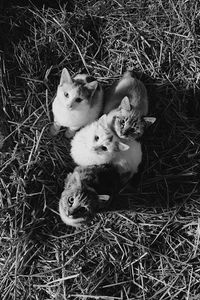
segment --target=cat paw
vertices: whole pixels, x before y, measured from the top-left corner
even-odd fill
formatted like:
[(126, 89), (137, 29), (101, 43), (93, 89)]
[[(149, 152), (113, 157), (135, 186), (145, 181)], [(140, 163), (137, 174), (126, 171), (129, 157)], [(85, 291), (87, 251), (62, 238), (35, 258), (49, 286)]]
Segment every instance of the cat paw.
[(50, 126), (50, 133), (52, 136), (56, 136), (59, 132), (60, 128), (60, 125), (59, 127), (54, 124)]
[(85, 218), (76, 218), (65, 216), (65, 218), (63, 220), (65, 224), (73, 227), (79, 228), (83, 227), (86, 223), (86, 222)]
[(65, 137), (67, 138), (71, 138), (75, 135), (76, 131), (74, 130), (72, 130), (68, 128), (65, 132)]

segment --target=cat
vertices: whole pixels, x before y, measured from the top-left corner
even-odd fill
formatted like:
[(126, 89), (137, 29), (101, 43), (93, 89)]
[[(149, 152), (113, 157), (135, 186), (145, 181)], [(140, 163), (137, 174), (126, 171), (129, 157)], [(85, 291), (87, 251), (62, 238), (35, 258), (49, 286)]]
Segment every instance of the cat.
[(141, 144), (137, 141), (133, 139), (128, 140), (121, 139), (112, 131), (107, 121), (107, 117), (105, 114), (96, 121), (90, 124), (78, 131), (74, 137), (71, 142), (71, 155), (75, 163), (82, 166), (97, 165), (111, 163), (117, 166), (121, 174), (130, 173), (130, 176), (137, 172), (138, 167), (142, 159), (142, 155)]
[(120, 178), (119, 173), (115, 167), (110, 164), (95, 166), (83, 167), (77, 166), (72, 173), (69, 173), (65, 181), (65, 186), (60, 199), (59, 204), (59, 208), (60, 216), (63, 222), (68, 225), (76, 227), (79, 227), (91, 220), (95, 213), (99, 212), (103, 208), (109, 204), (113, 197), (115, 193), (119, 190), (120, 186)]
[(136, 139), (140, 138), (143, 134), (145, 129), (156, 121), (156, 118), (152, 117), (146, 117), (142, 116), (140, 110), (135, 109), (131, 104), (129, 99), (126, 95), (122, 100), (119, 106), (115, 109), (114, 109), (109, 113), (107, 118), (108, 122), (112, 128), (112, 129), (118, 137), (125, 139), (135, 138)]
[(57, 89), (57, 93), (55, 98), (52, 104), (52, 109), (54, 118), (54, 122), (50, 129), (50, 131), (53, 136), (57, 135), (61, 127), (68, 127), (65, 133), (66, 137), (72, 137), (75, 133), (78, 130), (82, 127), (98, 118), (102, 111), (103, 105), (103, 91), (101, 86), (95, 78), (86, 74), (79, 74), (72, 78), (66, 68), (64, 68), (61, 75), (60, 82)]
[(104, 105), (103, 114), (107, 114), (114, 109), (115, 109), (119, 106), (121, 102), (124, 97), (128, 97), (128, 98), (133, 109), (137, 110), (140, 114), (142, 116), (146, 116), (148, 112), (148, 100), (147, 91), (145, 85), (139, 80), (133, 77), (131, 71), (126, 71), (123, 75), (121, 79), (116, 83), (115, 83), (109, 88), (105, 91), (104, 100), (105, 104)]

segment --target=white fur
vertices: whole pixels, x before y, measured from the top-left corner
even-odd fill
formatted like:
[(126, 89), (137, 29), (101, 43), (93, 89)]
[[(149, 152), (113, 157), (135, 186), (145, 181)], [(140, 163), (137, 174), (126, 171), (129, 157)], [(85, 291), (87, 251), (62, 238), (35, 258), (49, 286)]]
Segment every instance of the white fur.
[(94, 147), (94, 137), (98, 129), (98, 121), (96, 121), (92, 123), (83, 128), (78, 132), (76, 134), (72, 140), (71, 143), (71, 155), (76, 164), (83, 166), (95, 165), (96, 164), (98, 165), (108, 163), (112, 160), (113, 156), (113, 154), (111, 153), (107, 153), (99, 155), (95, 150)]
[(61, 126), (68, 127), (72, 130), (77, 130), (82, 127), (98, 118), (100, 112), (102, 108), (101, 94), (100, 96), (99, 94), (99, 100), (97, 104), (92, 107), (88, 104), (85, 103), (83, 106), (81, 102), (78, 107), (77, 105), (77, 108), (73, 110), (69, 110), (69, 109), (65, 104), (62, 98), (65, 97), (58, 92), (56, 97), (53, 103), (52, 109), (54, 114), (54, 122), (60, 125)]
[(141, 145), (138, 141), (131, 139), (133, 140), (125, 140), (125, 143), (130, 147), (128, 150), (124, 151), (117, 152), (115, 156), (112, 161), (114, 165), (116, 165), (121, 169), (121, 173), (131, 172), (131, 176), (136, 173), (137, 173), (139, 164), (141, 163), (142, 159), (142, 152)]
[[(74, 85), (71, 78), (66, 69), (61, 76), (61, 81), (57, 89), (57, 93), (52, 105), (52, 109), (54, 117), (54, 123), (58, 126), (62, 126), (67, 127), (72, 130), (77, 130), (83, 126), (97, 119), (99, 115), (102, 110), (103, 102), (103, 92), (100, 87), (100, 90), (95, 92), (93, 97), (95, 97), (94, 101), (94, 105), (91, 106), (87, 99), (84, 100), (80, 103), (74, 103), (74, 99), (77, 97), (78, 91), (78, 87)], [(74, 79), (80, 79), (84, 80), (87, 75), (85, 74), (78, 74)], [(64, 92), (67, 92), (69, 96), (68, 98), (65, 97)], [(62, 81), (62, 75), (64, 78)]]
[[(74, 161), (79, 165), (83, 166), (94, 165), (98, 165), (108, 163), (112, 163), (118, 166), (121, 173), (130, 172), (132, 175), (137, 172), (140, 163), (142, 159), (142, 154), (141, 145), (138, 141), (134, 140), (123, 140), (118, 138), (112, 131), (107, 128), (107, 132), (99, 123), (99, 120), (81, 129), (74, 137), (71, 143), (71, 155)], [(99, 145), (100, 144), (108, 145), (110, 151), (103, 152), (99, 152), (95, 149), (98, 148), (98, 142), (94, 142), (95, 135), (101, 136), (100, 137)], [(129, 149), (124, 151), (116, 150), (115, 142), (127, 144), (129, 147)], [(112, 142), (109, 142), (106, 140), (106, 136), (113, 136)]]

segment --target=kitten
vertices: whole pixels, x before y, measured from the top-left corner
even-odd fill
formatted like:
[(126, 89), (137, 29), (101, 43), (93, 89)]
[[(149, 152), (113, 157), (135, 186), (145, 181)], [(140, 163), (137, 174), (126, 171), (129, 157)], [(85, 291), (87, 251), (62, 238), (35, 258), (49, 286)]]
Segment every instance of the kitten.
[(59, 131), (61, 126), (67, 127), (66, 134), (67, 138), (73, 136), (76, 131), (82, 127), (98, 118), (102, 111), (103, 103), (103, 91), (100, 85), (97, 80), (92, 77), (85, 74), (79, 74), (72, 78), (66, 68), (64, 68), (61, 75), (60, 82), (57, 89), (57, 93), (52, 105), (52, 109), (54, 117), (54, 122), (50, 130), (52, 135), (57, 135)]
[(135, 140), (127, 140), (121, 139), (115, 135), (109, 126), (106, 115), (103, 115), (100, 119), (83, 128), (78, 132), (76, 134), (71, 142), (71, 155), (76, 164), (83, 166), (106, 164), (107, 163), (112, 163), (118, 167), (121, 174), (126, 173), (130, 173), (131, 177), (135, 173), (136, 173), (142, 158), (141, 144)]
[(80, 167), (76, 167), (73, 172), (68, 175), (65, 181), (65, 186), (59, 202), (59, 208), (60, 216), (64, 223), (73, 226), (78, 227), (82, 225), (91, 219), (95, 213), (97, 213), (102, 208), (108, 205), (112, 199), (113, 195), (119, 190), (120, 186), (120, 178), (119, 174), (117, 170), (114, 166), (110, 165), (99, 165), (101, 166)]
[(156, 118), (152, 117), (145, 117), (141, 116), (141, 112), (133, 107), (130, 102), (129, 98), (126, 95), (122, 100), (120, 105), (109, 113), (107, 118), (108, 122), (112, 128), (112, 129), (116, 134), (118, 136), (125, 139), (130, 138), (134, 138), (136, 139), (142, 136), (144, 132), (145, 128), (152, 124), (156, 121)]
[(118, 82), (113, 84), (105, 93), (104, 102), (105, 102), (104, 107), (103, 113), (107, 114), (114, 109), (115, 109), (119, 106), (121, 102), (124, 97), (128, 97), (129, 100), (132, 107), (139, 112), (140, 112), (141, 116), (143, 116), (147, 115), (148, 111), (148, 100), (146, 87), (144, 85), (141, 81), (133, 77), (130, 71), (128, 71), (124, 73), (122, 77)]

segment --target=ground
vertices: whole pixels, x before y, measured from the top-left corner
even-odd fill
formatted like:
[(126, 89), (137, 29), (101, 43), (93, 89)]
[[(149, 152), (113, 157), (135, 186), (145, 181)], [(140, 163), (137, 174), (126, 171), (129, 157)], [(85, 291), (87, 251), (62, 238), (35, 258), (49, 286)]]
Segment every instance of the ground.
[[(199, 188), (200, 170), (200, 27), (200, 5), (199, 1), (171, 0), (127, 1), (123, 0), (95, 1), (83, 0), (79, 1), (68, 1), (66, 5), (50, 7), (47, 0), (43, 8), (39, 1), (29, 4), (25, 1), (14, 1), (1, 3), (0, 46), (0, 84), (1, 88), (0, 109), (0, 148), (0, 220), (1, 232), (0, 255), (0, 289), (1, 299), (99, 299), (168, 300), (175, 299), (200, 300), (200, 252), (199, 248), (200, 226), (200, 192)], [(157, 118), (156, 123), (147, 130), (143, 138), (143, 160), (138, 177), (126, 188), (120, 192), (116, 211), (97, 214), (92, 224), (78, 230), (68, 227), (62, 223), (58, 214), (58, 203), (64, 179), (74, 166), (69, 155), (69, 142), (62, 133), (53, 139), (49, 134), (49, 127), (52, 121), (51, 105), (63, 66), (67, 67), (72, 75), (84, 71), (96, 77), (106, 88), (127, 69), (132, 69), (147, 87), (150, 107), (150, 115)]]

